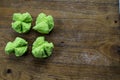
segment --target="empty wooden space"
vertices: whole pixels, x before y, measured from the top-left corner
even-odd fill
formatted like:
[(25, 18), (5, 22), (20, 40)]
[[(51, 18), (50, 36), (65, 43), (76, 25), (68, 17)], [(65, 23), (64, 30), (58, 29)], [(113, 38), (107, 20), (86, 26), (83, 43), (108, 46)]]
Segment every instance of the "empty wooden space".
[[(0, 3), (0, 80), (120, 80), (120, 29), (118, 9), (118, 0), (1, 0)], [(28, 12), (32, 15), (33, 19), (32, 28), (35, 24), (35, 21), (38, 14), (42, 12), (52, 15), (54, 17), (55, 25), (54, 29), (53, 30), (50, 34), (46, 35), (41, 34), (31, 29), (29, 33), (23, 34), (19, 34), (17, 33), (11, 28), (12, 18), (13, 13), (17, 13), (19, 12), (21, 13)], [(53, 42), (55, 46), (52, 56), (46, 59), (36, 59), (32, 56), (31, 51), (32, 44), (33, 42), (38, 36), (45, 36), (46, 38), (49, 42)], [(29, 48), (28, 52), (24, 56), (17, 58), (13, 55), (15, 54), (7, 55), (5, 54), (4, 49), (8, 41), (13, 41), (17, 36), (21, 37), (25, 39), (29, 42)]]

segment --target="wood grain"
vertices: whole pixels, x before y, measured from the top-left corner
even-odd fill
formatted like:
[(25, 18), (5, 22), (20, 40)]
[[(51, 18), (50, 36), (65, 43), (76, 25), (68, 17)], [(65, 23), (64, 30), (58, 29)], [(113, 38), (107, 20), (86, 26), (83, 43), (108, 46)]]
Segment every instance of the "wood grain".
[[(0, 3), (0, 80), (120, 80), (120, 18), (118, 12), (118, 0), (1, 0)], [(55, 26), (53, 30), (50, 34), (46, 35), (40, 34), (33, 30), (25, 34), (19, 34), (15, 32), (15, 31), (11, 29), (12, 15), (16, 12), (29, 12), (32, 16), (34, 21), (33, 22), (32, 26), (34, 26), (37, 15), (41, 12), (43, 12), (47, 14), (53, 15), (55, 23)], [(45, 36), (47, 40), (54, 43), (55, 47), (52, 56), (46, 59), (36, 59), (32, 56), (31, 51), (32, 44), (33, 42), (38, 36)], [(5, 54), (4, 49), (5, 46), (8, 41), (13, 41), (17, 36), (21, 37), (25, 39), (29, 42), (29, 48), (28, 52), (24, 56), (17, 58), (13, 54), (9, 56)]]

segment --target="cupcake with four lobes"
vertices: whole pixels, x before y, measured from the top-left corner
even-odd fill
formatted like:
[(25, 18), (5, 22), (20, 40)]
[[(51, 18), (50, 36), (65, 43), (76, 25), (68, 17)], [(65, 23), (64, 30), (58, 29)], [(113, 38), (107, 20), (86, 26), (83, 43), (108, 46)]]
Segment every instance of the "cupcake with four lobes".
[(8, 55), (12, 53), (14, 53), (16, 57), (18, 57), (24, 55), (28, 48), (28, 42), (22, 38), (20, 37), (16, 37), (16, 39), (12, 42), (8, 42), (5, 48), (6, 55), (7, 53)]
[(32, 18), (31, 15), (27, 12), (22, 14), (20, 13), (14, 13), (13, 16), (13, 21), (15, 22), (12, 22), (12, 26), (13, 30), (14, 30), (18, 33), (25, 33), (29, 31), (31, 27)]
[(54, 25), (54, 21), (52, 16), (50, 15), (47, 16), (46, 14), (42, 13), (40, 13), (37, 18), (36, 21), (36, 25), (32, 28), (37, 31), (38, 31), (38, 32), (43, 34), (47, 34), (53, 29)]
[(50, 56), (51, 56), (53, 48), (54, 48), (54, 46), (52, 42), (48, 43), (50, 42), (44, 40), (46, 39), (42, 36), (40, 37), (38, 37), (34, 42), (32, 46), (32, 53), (35, 58), (46, 58)]

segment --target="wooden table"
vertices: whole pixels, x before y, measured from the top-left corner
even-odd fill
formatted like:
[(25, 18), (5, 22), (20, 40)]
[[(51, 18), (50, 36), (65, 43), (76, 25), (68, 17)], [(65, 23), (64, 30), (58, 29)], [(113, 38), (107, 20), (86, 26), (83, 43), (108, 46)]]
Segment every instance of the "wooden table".
[[(0, 3), (0, 80), (120, 80), (120, 27), (119, 23), (118, 4), (118, 0), (1, 0)], [(34, 21), (33, 22), (32, 26), (36, 25), (35, 24), (35, 20), (38, 14), (42, 12), (46, 13), (47, 14), (53, 15), (55, 23), (55, 26), (53, 31), (48, 35), (39, 34), (39, 33), (33, 30), (32, 29), (29, 33), (23, 34), (19, 34), (14, 31), (11, 27), (12, 17), (13, 13), (17, 13), (15, 12), (29, 12), (32, 16)], [(53, 42), (55, 46), (52, 56), (46, 59), (36, 59), (32, 56), (31, 52), (31, 48), (33, 41), (39, 36), (45, 36), (46, 38), (49, 42)], [(5, 54), (4, 50), (5, 46), (8, 41), (13, 41), (17, 36), (21, 37), (25, 39), (29, 42), (29, 49), (26, 55), (25, 55), (21, 57), (17, 58), (12, 53), (10, 56)]]

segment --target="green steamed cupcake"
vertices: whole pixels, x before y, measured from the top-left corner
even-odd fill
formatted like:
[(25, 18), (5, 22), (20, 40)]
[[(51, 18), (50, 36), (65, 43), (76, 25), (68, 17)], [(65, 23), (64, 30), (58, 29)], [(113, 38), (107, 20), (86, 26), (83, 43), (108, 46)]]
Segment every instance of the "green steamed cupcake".
[(42, 13), (40, 13), (37, 18), (36, 21), (36, 25), (32, 28), (35, 30), (39, 32), (39, 33), (48, 34), (54, 27), (54, 21), (52, 16), (50, 15), (46, 16), (46, 14)]
[(25, 33), (29, 31), (31, 27), (32, 18), (30, 14), (27, 12), (22, 14), (20, 13), (14, 13), (13, 16), (13, 21), (15, 22), (12, 22), (12, 26), (13, 30), (14, 30), (19, 33)]
[(49, 57), (52, 53), (52, 51), (54, 47), (53, 43), (52, 42), (50, 43), (49, 44), (47, 40), (46, 42), (44, 37), (38, 37), (34, 42), (32, 46), (32, 53), (35, 58), (45, 58)]
[(16, 55), (18, 57), (23, 55), (23, 53), (24, 55), (27, 50), (28, 46), (27, 47), (28, 43), (26, 40), (25, 40), (19, 37), (15, 37), (17, 38), (12, 42), (8, 42), (5, 48), (6, 55), (7, 54), (15, 53), (15, 57)]

